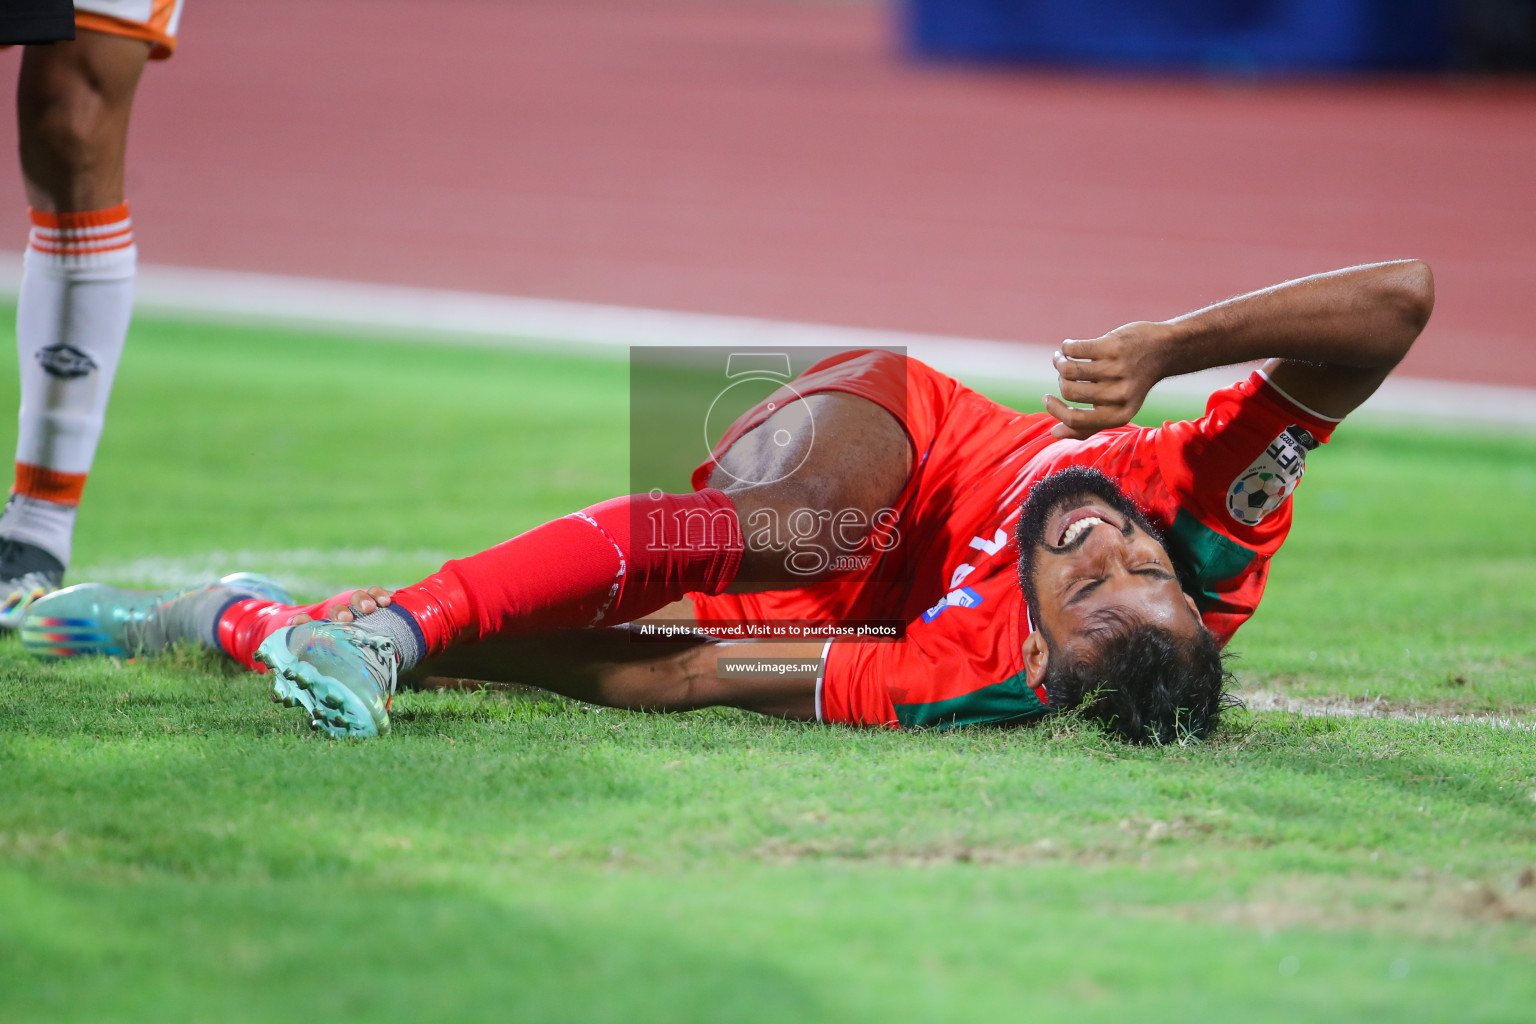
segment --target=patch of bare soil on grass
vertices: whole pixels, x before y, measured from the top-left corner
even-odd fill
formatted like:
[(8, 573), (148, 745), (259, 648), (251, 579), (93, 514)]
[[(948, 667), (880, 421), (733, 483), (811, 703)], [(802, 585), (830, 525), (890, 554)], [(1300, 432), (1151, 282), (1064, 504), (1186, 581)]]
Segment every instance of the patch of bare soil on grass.
[(993, 845), (955, 840), (920, 843), (829, 838), (814, 840), (769, 839), (751, 852), (761, 860), (778, 863), (812, 859), (910, 867), (926, 867), (967, 863), (983, 865), (1015, 865), (1048, 862), (1068, 862), (1081, 865), (1151, 863), (1154, 848), (1174, 842), (1208, 837), (1220, 828), (1219, 819), (1186, 815), (1166, 819), (1151, 818), (1139, 814), (1120, 820), (1112, 831), (1104, 830), (1096, 837), (1043, 837), (1031, 843)]
[(1291, 878), (1231, 902), (1186, 904), (1168, 908), (1146, 907), (1136, 912), (1154, 915), (1172, 914), (1180, 919), (1216, 921), (1269, 933), (1294, 928), (1387, 930), (1429, 939), (1447, 939), (1487, 925), (1514, 925), (1536, 947), (1536, 868), (1528, 866), (1511, 877), (1500, 880), (1477, 882), (1446, 876), (1425, 875), (1409, 880)]
[[(1231, 900), (1113, 907), (1117, 913), (1225, 924), (1269, 933), (1298, 928), (1397, 932), (1427, 939), (1447, 939), (1494, 925), (1513, 925), (1521, 943), (1536, 952), (1536, 866), (1526, 866), (1503, 877), (1480, 881), (1419, 869), (1408, 879), (1292, 876), (1267, 883)], [(816, 841), (769, 840), (752, 852), (771, 864), (813, 860), (908, 868), (927, 868), (963, 864), (1009, 867), (1052, 862), (1088, 866), (1153, 864), (1191, 871), (1205, 870), (1201, 862), (1187, 857), (1181, 862), (1157, 857), (1151, 848), (1173, 839), (1203, 836), (1213, 829), (1209, 822), (1184, 817), (1168, 821), (1138, 817), (1120, 822), (1121, 839), (1083, 846), (1046, 838), (1027, 844), (992, 846), (958, 841), (911, 845), (845, 842), (832, 839)]]

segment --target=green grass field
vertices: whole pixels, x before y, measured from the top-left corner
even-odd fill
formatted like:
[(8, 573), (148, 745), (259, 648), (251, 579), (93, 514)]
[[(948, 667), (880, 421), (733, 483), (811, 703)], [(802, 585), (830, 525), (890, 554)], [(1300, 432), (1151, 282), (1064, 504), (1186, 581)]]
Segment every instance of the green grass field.
[[(652, 718), (509, 693), (408, 695), (397, 701), (396, 734), (374, 743), (329, 742), (268, 701), (260, 681), (190, 652), (155, 662), (42, 665), (0, 640), (0, 1021), (260, 1020), (855, 1021), (1532, 1020), (1536, 998), (1536, 438), (1349, 424), (1313, 461), (1263, 610), (1235, 641), (1245, 690), (1380, 700), (1400, 709), (1501, 717), (1514, 723), (1239, 712), (1205, 745), (1133, 750), (1066, 722), (1013, 731), (893, 734), (796, 725), (725, 711)], [(316, 597), (342, 584), (406, 582), (459, 555), (626, 488), (627, 393), (622, 361), (389, 342), (141, 319), (136, 325), (81, 521), (73, 578), (166, 583), (249, 567), (278, 573)], [(14, 408), (14, 368), (0, 364), (0, 409)]]

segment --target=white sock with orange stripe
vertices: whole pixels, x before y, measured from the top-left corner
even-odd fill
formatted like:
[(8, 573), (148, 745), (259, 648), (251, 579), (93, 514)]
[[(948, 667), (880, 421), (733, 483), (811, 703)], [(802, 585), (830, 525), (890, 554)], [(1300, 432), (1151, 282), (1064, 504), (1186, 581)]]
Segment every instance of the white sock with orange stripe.
[(38, 546), (67, 566), (70, 556), (75, 515), (103, 428), (104, 417), (130, 321), (137, 254), (126, 204), (106, 210), (55, 214), (32, 212), (32, 227), (18, 302), (17, 331), (21, 386), (15, 481), (12, 497), (0, 519), (0, 537)]

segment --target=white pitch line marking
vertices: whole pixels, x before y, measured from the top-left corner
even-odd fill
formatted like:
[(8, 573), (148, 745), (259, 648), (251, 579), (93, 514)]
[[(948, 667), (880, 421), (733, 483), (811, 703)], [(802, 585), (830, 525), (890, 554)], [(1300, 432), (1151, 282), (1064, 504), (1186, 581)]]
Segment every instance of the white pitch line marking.
[(377, 585), (396, 586), (378, 578), (380, 573), (409, 571), (407, 567), (438, 567), (452, 557), (445, 552), (427, 549), (397, 552), (379, 546), (359, 549), (345, 548), (331, 550), (301, 549), (212, 551), (189, 555), (154, 555), (71, 567), (69, 582), (102, 582), (148, 589), (167, 589), (208, 583), (233, 572), (246, 571), (267, 574), (299, 594), (333, 594), (349, 588)]
[(1337, 696), (1297, 697), (1270, 691), (1240, 692), (1238, 694), (1248, 710), (1255, 712), (1285, 711), (1312, 717), (1331, 717), (1393, 719), (1416, 722), (1467, 723), (1482, 725), (1492, 728), (1536, 731), (1536, 721), (1497, 715), (1476, 713), (1444, 714), (1409, 708), (1391, 708), (1382, 696), (1367, 700)]

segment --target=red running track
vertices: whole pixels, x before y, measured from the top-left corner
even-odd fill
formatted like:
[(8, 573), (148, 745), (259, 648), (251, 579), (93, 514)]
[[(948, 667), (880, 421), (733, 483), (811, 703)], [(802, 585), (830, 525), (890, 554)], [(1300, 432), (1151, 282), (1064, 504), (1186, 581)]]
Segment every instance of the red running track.
[[(1446, 82), (1235, 85), (914, 66), (898, 58), (887, 12), (873, 6), (761, 0), (268, 0), (256, 5), (193, 0), (184, 19), (182, 52), (145, 75), (131, 144), (129, 186), (143, 257), (151, 261), (1032, 341), (1092, 335), (1131, 319), (1160, 317), (1290, 276), (1362, 261), (1413, 255), (1432, 261), (1440, 284), (1436, 318), (1405, 369), (1416, 375), (1536, 386), (1536, 86)], [(26, 231), (17, 170), (1, 166), (0, 248), (21, 249)]]

